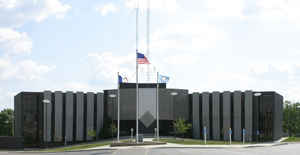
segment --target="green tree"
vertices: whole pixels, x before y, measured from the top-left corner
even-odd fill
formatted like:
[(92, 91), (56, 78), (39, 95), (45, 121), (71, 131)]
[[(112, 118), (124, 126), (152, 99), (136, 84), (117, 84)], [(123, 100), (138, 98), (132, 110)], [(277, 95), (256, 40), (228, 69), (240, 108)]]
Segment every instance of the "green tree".
[(13, 123), (14, 111), (11, 109), (5, 109), (0, 112), (0, 136), (13, 136)]
[(293, 103), (289, 101), (285, 101), (284, 105), (283, 114), (283, 126), (284, 132), (288, 133), (289, 136), (295, 136), (296, 134), (300, 134), (300, 103)]
[(185, 123), (187, 122), (182, 118), (179, 118), (173, 122), (173, 126), (175, 134), (175, 138), (177, 135), (184, 137), (184, 134), (193, 126), (189, 123)]

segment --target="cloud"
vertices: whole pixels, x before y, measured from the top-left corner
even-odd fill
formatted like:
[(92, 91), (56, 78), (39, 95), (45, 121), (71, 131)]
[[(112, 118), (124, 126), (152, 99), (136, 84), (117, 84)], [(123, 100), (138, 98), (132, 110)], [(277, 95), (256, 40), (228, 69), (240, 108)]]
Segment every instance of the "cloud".
[(11, 60), (2, 58), (2, 60), (0, 57), (0, 79), (3, 80), (17, 79), (20, 80), (36, 80), (41, 79), (43, 75), (55, 69), (55, 66), (50, 66), (38, 64), (38, 63), (32, 60), (23, 60), (17, 63), (12, 63)]
[[(170, 13), (175, 13), (179, 7), (177, 0), (150, 0), (150, 8), (155, 11), (160, 11)], [(126, 7), (131, 9), (135, 9), (137, 6), (137, 0), (124, 0), (125, 4)], [(148, 0), (138, 0), (139, 2), (139, 7), (143, 13), (148, 7)]]
[[(205, 50), (209, 49), (216, 48), (218, 44), (227, 39), (227, 33), (220, 28), (218, 28), (214, 25), (201, 23), (194, 20), (190, 21), (185, 21), (179, 24), (173, 24), (167, 25), (155, 31), (151, 36), (151, 42), (150, 46), (152, 51), (157, 51), (165, 53), (169, 51), (173, 53), (176, 52), (191, 52), (198, 53)], [(146, 51), (146, 41), (141, 41), (141, 47), (143, 51)]]
[(259, 10), (258, 13), (258, 17), (264, 20), (271, 21), (279, 21), (286, 20), (292, 23), (298, 23), (299, 25), (300, 12), (299, 7), (300, 9), (300, 1), (298, 0), (260, 0), (262, 1), (257, 1), (257, 3), (256, 4)]
[(299, 84), (300, 78), (300, 64), (291, 62), (289, 64), (288, 62), (282, 63), (265, 63), (261, 62), (263, 63), (257, 63), (257, 65), (251, 65), (250, 67), (250, 71), (248, 76), (255, 79), (258, 83), (261, 83), (260, 88), (270, 90), (277, 91), (281, 94), (284, 95), (285, 98), (289, 100), (298, 101), (300, 100), (300, 82)]
[(126, 74), (129, 75), (134, 75), (135, 57), (134, 53), (131, 53), (127, 55), (115, 55), (111, 52), (94, 52), (88, 54), (88, 58), (93, 65), (94, 66), (93, 68), (97, 78), (104, 78), (104, 80), (108, 80), (116, 79), (116, 76), (117, 72), (121, 72)]
[(71, 6), (67, 4), (63, 4), (60, 0), (38, 0), (40, 1), (34, 0), (0, 0), (0, 27), (18, 27), (22, 26), (25, 22), (32, 21), (41, 22), (43, 21), (50, 16), (54, 16), (57, 18), (63, 18), (66, 13), (71, 9)]
[(209, 15), (220, 17), (224, 17), (225, 16), (230, 17), (234, 17), (245, 18), (245, 16), (243, 12), (245, 8), (245, 1), (243, 0), (205, 0), (204, 3), (204, 7)]
[(15, 8), (17, 3), (17, 0), (0, 0), (0, 8), (9, 9)]
[(100, 12), (101, 15), (104, 16), (108, 15), (110, 13), (115, 13), (119, 10), (113, 3), (109, 3), (101, 6), (96, 7), (96, 11)]
[(0, 111), (4, 109), (11, 108), (13, 109), (14, 107), (13, 100), (14, 102), (14, 95), (16, 95), (16, 93), (5, 91), (4, 90), (0, 88)]
[(30, 54), (32, 49), (32, 41), (30, 37), (28, 36), (26, 32), (18, 32), (12, 29), (8, 28), (1, 28), (0, 26), (0, 51), (3, 51), (10, 54), (22, 54), (20, 53)]

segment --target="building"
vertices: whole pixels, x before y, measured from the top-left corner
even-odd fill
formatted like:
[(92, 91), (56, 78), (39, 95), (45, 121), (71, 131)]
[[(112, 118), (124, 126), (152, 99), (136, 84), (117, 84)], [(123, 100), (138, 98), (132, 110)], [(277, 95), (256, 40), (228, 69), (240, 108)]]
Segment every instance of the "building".
[[(275, 92), (255, 92), (249, 91), (243, 92), (239, 91), (229, 92), (195, 93), (189, 94), (188, 90), (182, 89), (170, 89), (166, 88), (166, 84), (159, 84), (159, 113), (160, 135), (165, 136), (174, 134), (172, 125), (173, 121), (179, 118), (183, 118), (192, 124), (192, 128), (187, 135), (194, 138), (199, 139), (203, 139), (203, 128), (207, 129), (207, 138), (213, 140), (228, 140), (229, 136), (228, 132), (231, 127), (233, 140), (238, 141), (242, 140), (243, 128), (245, 131), (246, 141), (266, 140), (274, 140), (279, 139), (282, 135), (282, 111), (283, 97)], [(40, 146), (54, 144), (61, 144), (65, 142), (72, 143), (94, 140), (88, 132), (95, 132), (97, 138), (108, 137), (107, 133), (103, 131), (112, 123), (116, 124), (117, 118), (117, 89), (111, 90), (106, 90), (102, 93), (64, 92), (59, 91), (53, 92), (48, 91), (40, 92), (22, 92), (15, 96), (15, 135), (19, 137), (23, 135), (26, 146)], [(153, 135), (156, 127), (156, 101), (157, 93), (156, 84), (139, 84), (139, 133), (149, 135)], [(120, 132), (121, 136), (129, 136), (131, 128), (136, 129), (136, 87), (135, 83), (124, 83), (120, 85)]]

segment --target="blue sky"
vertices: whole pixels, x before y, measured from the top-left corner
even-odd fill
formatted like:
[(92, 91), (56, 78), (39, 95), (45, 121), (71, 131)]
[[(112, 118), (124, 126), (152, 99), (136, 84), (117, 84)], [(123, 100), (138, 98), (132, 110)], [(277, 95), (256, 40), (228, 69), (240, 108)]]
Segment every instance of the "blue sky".
[[(156, 70), (172, 78), (167, 87), (187, 89), (191, 92), (236, 90), (275, 91), (283, 95), (286, 100), (300, 101), (300, 46), (299, 42), (300, 30), (300, 2), (295, 0), (156, 0), (151, 0), (151, 8), (150, 61), (151, 79), (154, 80)], [(116, 88), (116, 75), (118, 71), (123, 75), (128, 77), (129, 81), (135, 82), (135, 0), (0, 0), (0, 110), (7, 108), (13, 108), (13, 96), (22, 91), (28, 91), (61, 90), (102, 92), (102, 90)], [(141, 11), (139, 15), (140, 21), (139, 25), (140, 29), (139, 41), (140, 51), (145, 53), (146, 27), (145, 0), (140, 0)], [(145, 81), (147, 67), (143, 66), (140, 71), (141, 81)]]

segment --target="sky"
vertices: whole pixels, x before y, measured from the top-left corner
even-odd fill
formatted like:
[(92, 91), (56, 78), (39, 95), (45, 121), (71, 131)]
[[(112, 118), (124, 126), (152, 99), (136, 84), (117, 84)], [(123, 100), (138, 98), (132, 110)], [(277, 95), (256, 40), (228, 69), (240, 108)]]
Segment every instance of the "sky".
[[(284, 96), (284, 100), (300, 101), (300, 46), (299, 42), (300, 30), (300, 0), (154, 0), (150, 0), (151, 5), (150, 36), (150, 52), (149, 59), (151, 66), (141, 65), (139, 73), (140, 82), (147, 82), (147, 69), (150, 73), (150, 82), (155, 82), (156, 72), (170, 77), (169, 88), (189, 89), (189, 92), (220, 91), (248, 90), (259, 91), (275, 91)], [(136, 15), (136, 0), (0, 0), (0, 110), (7, 108), (13, 108), (14, 96), (22, 91), (39, 92), (46, 90), (57, 91), (68, 91), (101, 92), (106, 89), (112, 89), (117, 87), (117, 72), (128, 78), (129, 82), (135, 82)], [(139, 51), (146, 54), (146, 7), (146, 0), (140, 0), (138, 44)]]

